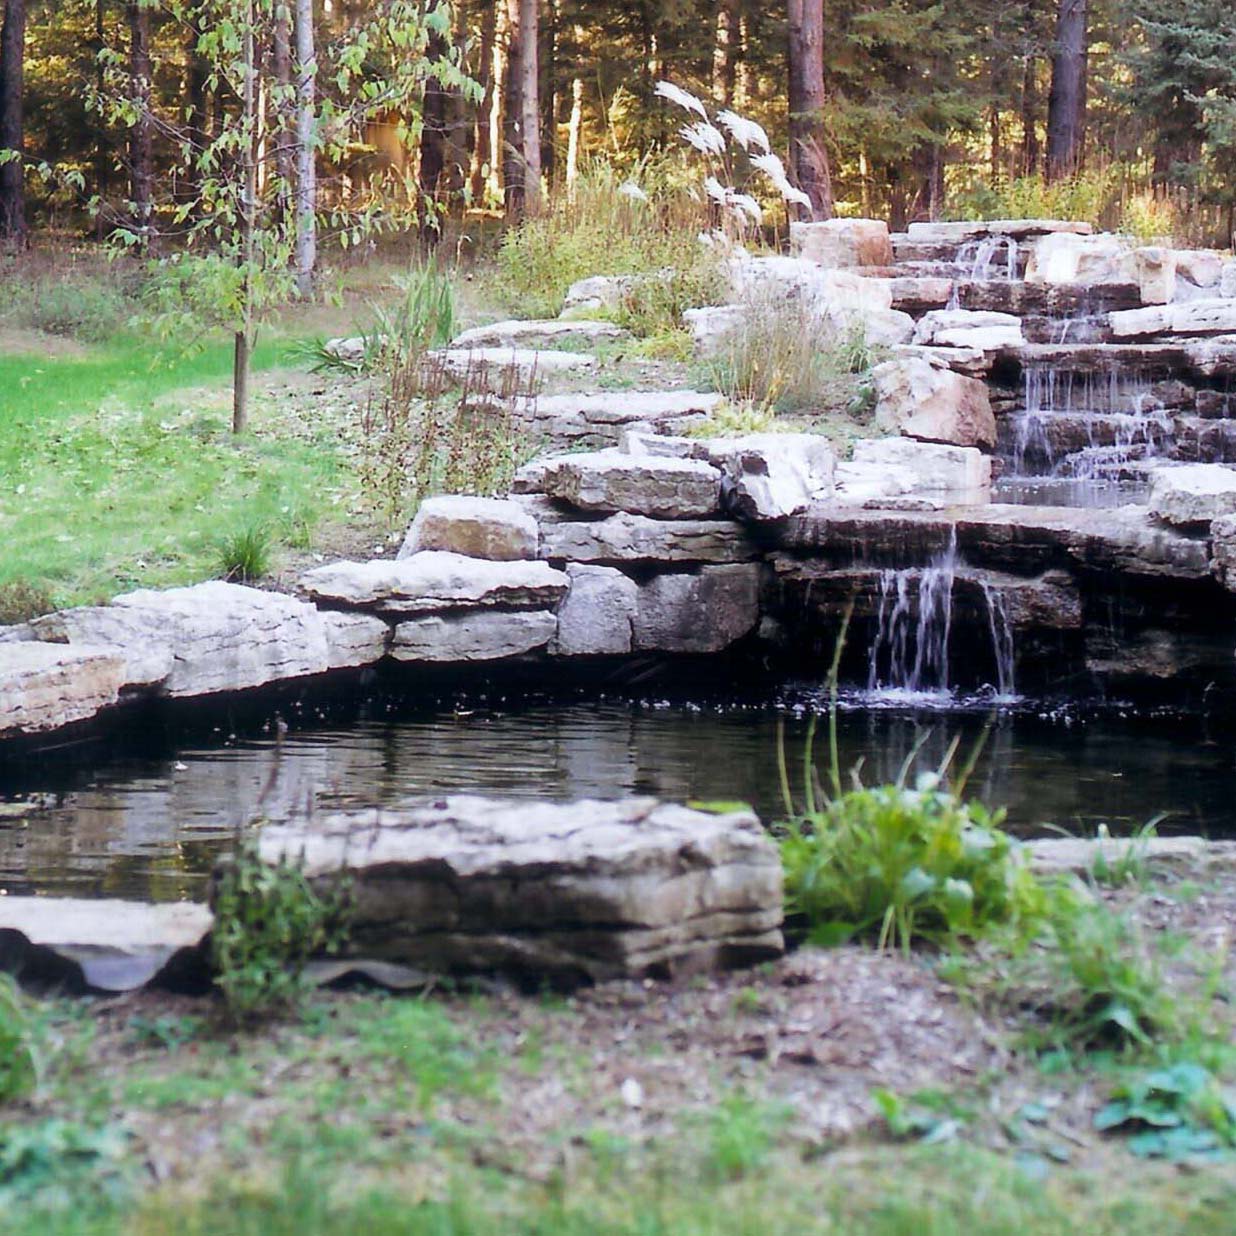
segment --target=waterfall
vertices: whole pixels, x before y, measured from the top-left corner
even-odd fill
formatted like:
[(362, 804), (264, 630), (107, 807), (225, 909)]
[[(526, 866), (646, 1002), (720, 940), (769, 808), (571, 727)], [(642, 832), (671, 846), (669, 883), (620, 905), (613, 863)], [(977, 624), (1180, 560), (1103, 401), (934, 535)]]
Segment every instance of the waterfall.
[(947, 548), (926, 567), (882, 571), (876, 633), (869, 656), (868, 689), (873, 692), (892, 689), (913, 694), (946, 694), (949, 686), (949, 640), (952, 618), (952, 595), (957, 563), (956, 532), (953, 528)]
[(1014, 660), (1014, 636), (1005, 598), (1002, 592), (983, 580), (981, 585), (986, 605), (997, 678), (996, 687), (998, 700), (1009, 700), (1015, 697)]
[[(953, 528), (947, 546), (924, 567), (889, 569), (880, 572), (875, 634), (868, 656), (867, 693), (896, 700), (951, 697), (949, 647), (954, 617), (954, 586), (961, 561)], [(995, 699), (1006, 703), (1015, 699), (1014, 632), (1003, 589), (980, 580), (995, 673)]]
[(957, 264), (963, 268), (963, 277), (973, 282), (992, 279), (992, 269), (997, 255), (1002, 249), (1006, 252), (1003, 276), (1006, 282), (1013, 282), (1017, 279), (1019, 250), (1017, 240), (1011, 236), (994, 235), (965, 243), (958, 251)]

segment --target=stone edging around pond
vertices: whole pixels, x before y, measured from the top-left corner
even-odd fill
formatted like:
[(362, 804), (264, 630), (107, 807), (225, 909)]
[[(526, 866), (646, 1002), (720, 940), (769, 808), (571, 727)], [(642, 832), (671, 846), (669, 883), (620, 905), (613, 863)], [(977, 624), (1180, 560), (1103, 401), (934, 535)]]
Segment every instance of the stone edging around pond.
[[(396, 559), (325, 564), (304, 574), (301, 598), (218, 581), (183, 588), (127, 593), (107, 605), (70, 609), (0, 631), (0, 738), (50, 734), (134, 699), (200, 699), (387, 662), (420, 665), (716, 653), (742, 643), (785, 657), (793, 673), (826, 663), (845, 608), (854, 602), (856, 656), (865, 657), (893, 588), (915, 592), (925, 569), (947, 551), (954, 554), (947, 586), (956, 621), (986, 651), (998, 605), (1015, 641), (1019, 669), (1041, 681), (1116, 685), (1233, 686), (1232, 598), (1220, 543), (1158, 524), (1143, 507), (1096, 510), (975, 504), (984, 458), (977, 450), (894, 439), (867, 442), (859, 463), (836, 466), (826, 441), (810, 435), (763, 435), (712, 441), (630, 435), (623, 448), (554, 457), (525, 468), (510, 499), (436, 498), (424, 502)], [(870, 474), (889, 471), (894, 461), (928, 510), (867, 509), (854, 503)]]
[[(260, 842), (264, 859), (304, 855), (310, 876), (328, 880), (344, 861), (354, 880), (357, 920), (344, 956), (312, 962), (308, 978), (322, 984), (356, 973), (393, 990), (424, 986), (445, 974), (504, 972), (560, 984), (696, 970), (773, 958), (783, 951), (781, 868), (775, 844), (749, 810), (716, 815), (642, 799), (613, 803), (538, 804), (456, 796), (405, 810), (334, 815), (307, 828), (267, 828)], [(214, 921), (208, 906), (195, 903), (151, 904), (106, 900), (0, 897), (0, 968), (36, 984), (113, 993), (148, 986), (204, 991), (210, 982), (207, 940)], [(1236, 843), (1176, 837), (1140, 839), (1051, 839), (1026, 842), (1022, 850), (1035, 871), (1089, 876), (1103, 860), (1113, 869), (1128, 858), (1146, 868), (1201, 874), (1236, 871)]]

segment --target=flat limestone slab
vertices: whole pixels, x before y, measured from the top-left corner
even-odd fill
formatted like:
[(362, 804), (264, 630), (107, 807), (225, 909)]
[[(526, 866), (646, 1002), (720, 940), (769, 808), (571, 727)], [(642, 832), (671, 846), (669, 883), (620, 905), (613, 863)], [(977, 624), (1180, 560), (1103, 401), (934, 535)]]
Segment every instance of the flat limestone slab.
[(1100, 839), (1056, 838), (1033, 840), (1024, 844), (1024, 852), (1031, 867), (1044, 874), (1067, 873), (1086, 875), (1102, 864), (1115, 865), (1128, 858), (1153, 866), (1202, 867), (1236, 867), (1236, 843), (1214, 841), (1198, 836), (1127, 838), (1108, 837)]
[(371, 957), (444, 972), (515, 970), (566, 981), (634, 976), (679, 968), (755, 961), (781, 953), (782, 877), (777, 847), (749, 810), (716, 815), (642, 798), (613, 802), (541, 803), (457, 795), (396, 811), (369, 811), (331, 815), (306, 825), (267, 827), (259, 838), (262, 857), (271, 863), (284, 856), (303, 861), (309, 877), (329, 880), (346, 865), (353, 882), (356, 909), (349, 948)]
[(428, 498), (421, 503), (398, 554), (401, 560), (421, 551), (438, 550), (497, 561), (513, 561), (536, 558), (538, 545), (538, 529), (535, 519), (519, 504), (507, 500), (468, 496), (448, 495)]
[(542, 561), (493, 561), (445, 551), (427, 550), (396, 560), (379, 559), (363, 563), (343, 561), (311, 569), (301, 577), (301, 586), (315, 601), (355, 609), (371, 609), (387, 615), (408, 615), (476, 608), (497, 607), (528, 609), (553, 605), (567, 592), (569, 578)]
[(541, 481), (545, 494), (585, 511), (622, 511), (665, 519), (688, 519), (714, 516), (720, 508), (721, 473), (704, 461), (629, 455), (615, 450), (559, 456), (546, 462)]
[(15, 641), (0, 643), (0, 737), (47, 732), (91, 717), (116, 702), (126, 678), (126, 661), (116, 648)]
[(983, 221), (929, 222), (915, 222), (908, 225), (907, 234), (910, 240), (918, 242), (960, 242), (988, 235), (1006, 235), (1018, 239), (1055, 233), (1069, 233), (1079, 235), (1091, 235), (1094, 227), (1089, 223), (1065, 220), (1033, 219), (998, 219)]
[(146, 985), (180, 954), (197, 953), (214, 922), (208, 906), (192, 902), (149, 904), (124, 901), (0, 896), (0, 954), (15, 971), (40, 963), (39, 952), (44, 950), (79, 969), (86, 986), (99, 991), (127, 991)]
[(683, 562), (729, 563), (750, 561), (760, 557), (760, 550), (742, 525), (728, 520), (658, 520), (639, 515), (617, 513), (606, 518), (587, 522), (544, 520), (541, 525), (541, 549), (545, 557), (580, 562)]
[(501, 386), (507, 374), (513, 374), (521, 384), (528, 385), (538, 376), (589, 369), (595, 367), (597, 360), (592, 354), (526, 348), (494, 347), (447, 348), (429, 353), (431, 361), (438, 363), (450, 374), (461, 380), (468, 376), (477, 384), (490, 387)]
[(452, 350), (497, 347), (539, 348), (565, 340), (579, 340), (590, 344), (629, 337), (629, 332), (611, 322), (580, 319), (550, 319), (546, 320), (509, 320), (477, 327), (462, 332), (449, 345)]
[(543, 610), (513, 612), (499, 611), (475, 611), (452, 614), (431, 614), (412, 618), (396, 626), (389, 654), (397, 661), (448, 663), (492, 660), (521, 655), (546, 646), (558, 632), (558, 620), (554, 614)]

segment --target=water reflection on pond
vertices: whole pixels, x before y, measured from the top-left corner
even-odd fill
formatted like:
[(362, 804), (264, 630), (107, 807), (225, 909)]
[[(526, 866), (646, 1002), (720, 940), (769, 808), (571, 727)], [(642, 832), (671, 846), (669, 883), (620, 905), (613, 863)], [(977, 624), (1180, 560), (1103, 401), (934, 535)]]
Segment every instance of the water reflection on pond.
[[(718, 708), (603, 701), (440, 712), (294, 732), (278, 745), (269, 737), (220, 747), (191, 747), (89, 763), (32, 763), (0, 774), (0, 889), (66, 895), (201, 898), (214, 855), (229, 843), (237, 824), (260, 811), (273, 820), (358, 804), (391, 805), (426, 794), (454, 791), (563, 798), (649, 794), (679, 801), (699, 798), (749, 801), (769, 820), (781, 811), (776, 762), (776, 727), (784, 720), (793, 779), (798, 783), (806, 723), (802, 710), (768, 705)], [(1081, 719), (1024, 712), (997, 719), (975, 770), (970, 789), (991, 804), (1006, 804), (1012, 829), (1039, 832), (1046, 823), (1091, 834), (1100, 822), (1126, 833), (1161, 812), (1172, 813), (1163, 830), (1236, 834), (1236, 759), (1220, 728), (1211, 740), (1200, 723), (1169, 719), (1140, 723), (1109, 715)], [(841, 763), (846, 770), (860, 764), (865, 782), (891, 779), (917, 742), (922, 767), (935, 767), (955, 734), (967, 752), (988, 721), (985, 713), (923, 713), (851, 707), (839, 716)], [(9, 805), (34, 795), (42, 796), (43, 809), (28, 812)]]

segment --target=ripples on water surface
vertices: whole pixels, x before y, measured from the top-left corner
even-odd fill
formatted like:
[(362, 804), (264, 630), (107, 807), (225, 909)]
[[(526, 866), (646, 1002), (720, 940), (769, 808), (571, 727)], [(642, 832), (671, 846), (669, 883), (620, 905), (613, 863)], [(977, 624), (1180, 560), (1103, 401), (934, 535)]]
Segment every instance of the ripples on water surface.
[[(91, 763), (34, 762), (0, 773), (0, 886), (12, 893), (202, 899), (210, 866), (238, 823), (260, 811), (272, 820), (361, 805), (395, 805), (424, 795), (457, 791), (564, 799), (648, 794), (679, 802), (696, 798), (749, 801), (769, 820), (781, 811), (775, 759), (778, 722), (785, 724), (792, 777), (798, 782), (808, 714), (821, 702), (818, 694), (800, 693), (771, 704), (719, 707), (602, 701), (445, 711), (293, 732), (280, 744), (264, 737), (216, 747), (189, 746)], [(1211, 740), (1199, 722), (1127, 720), (1111, 714), (1085, 718), (1006, 709), (995, 721), (970, 786), (971, 792), (1009, 810), (1009, 826), (1020, 832), (1039, 831), (1046, 823), (1091, 834), (1100, 822), (1127, 833), (1161, 812), (1174, 813), (1163, 828), (1236, 834), (1236, 780), (1233, 751), (1220, 732)], [(908, 752), (927, 735), (919, 757), (922, 767), (934, 767), (957, 733), (965, 753), (987, 724), (989, 710), (980, 699), (963, 708), (927, 711), (920, 706), (942, 701), (857, 698), (844, 701), (839, 720), (841, 760), (846, 770), (860, 763), (867, 783), (894, 778)], [(44, 805), (35, 812), (17, 806), (34, 797)]]

